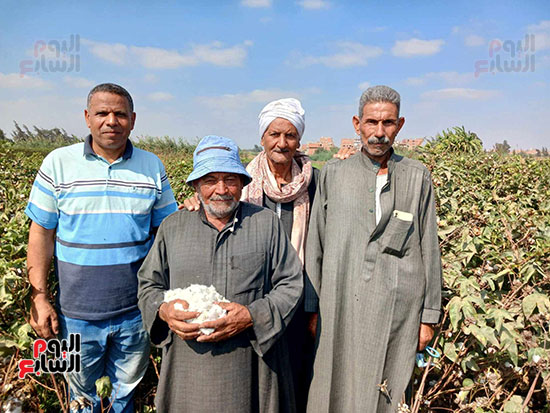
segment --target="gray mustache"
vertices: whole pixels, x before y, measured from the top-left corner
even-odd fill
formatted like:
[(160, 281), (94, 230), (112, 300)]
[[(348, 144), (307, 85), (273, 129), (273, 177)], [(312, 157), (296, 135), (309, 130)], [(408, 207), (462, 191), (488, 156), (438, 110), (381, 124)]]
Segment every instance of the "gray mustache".
[(234, 199), (233, 196), (228, 194), (229, 195), (212, 195), (210, 198), (210, 200), (219, 201), (229, 201)]
[(386, 144), (390, 143), (390, 142), (389, 138), (385, 136), (380, 138), (378, 138), (373, 136), (367, 139), (368, 143), (373, 144)]

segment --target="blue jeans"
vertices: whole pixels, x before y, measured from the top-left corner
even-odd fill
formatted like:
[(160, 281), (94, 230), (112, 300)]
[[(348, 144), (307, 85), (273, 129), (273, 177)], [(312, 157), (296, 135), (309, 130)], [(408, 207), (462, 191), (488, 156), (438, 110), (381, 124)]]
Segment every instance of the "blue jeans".
[(143, 377), (147, 369), (150, 349), (149, 337), (143, 326), (140, 311), (136, 310), (107, 320), (89, 321), (71, 318), (59, 314), (60, 326), (60, 338), (67, 339), (70, 333), (79, 333), (81, 337), (81, 371), (64, 374), (69, 384), (71, 401), (82, 396), (92, 403), (93, 409), (79, 410), (83, 412), (100, 412), (100, 400), (96, 393), (95, 381), (101, 377), (106, 376), (110, 378), (113, 388), (110, 400), (113, 401), (110, 413), (133, 412), (133, 396), (135, 389)]

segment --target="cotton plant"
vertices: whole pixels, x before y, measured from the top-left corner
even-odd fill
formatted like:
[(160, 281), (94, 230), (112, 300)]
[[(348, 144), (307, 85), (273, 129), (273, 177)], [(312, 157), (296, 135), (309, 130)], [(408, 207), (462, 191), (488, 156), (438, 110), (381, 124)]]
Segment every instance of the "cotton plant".
[[(183, 289), (179, 288), (166, 291), (164, 295), (164, 302), (168, 302), (179, 299), (187, 302), (189, 306), (186, 310), (181, 303), (174, 303), (174, 309), (182, 311), (198, 312), (201, 314), (198, 317), (188, 320), (189, 323), (201, 323), (207, 321), (213, 321), (224, 317), (228, 312), (221, 307), (215, 302), (229, 302), (227, 299), (217, 292), (214, 286), (209, 286), (196, 284), (192, 284), (188, 287)], [(204, 335), (209, 335), (214, 332), (215, 328), (201, 328), (200, 330)]]

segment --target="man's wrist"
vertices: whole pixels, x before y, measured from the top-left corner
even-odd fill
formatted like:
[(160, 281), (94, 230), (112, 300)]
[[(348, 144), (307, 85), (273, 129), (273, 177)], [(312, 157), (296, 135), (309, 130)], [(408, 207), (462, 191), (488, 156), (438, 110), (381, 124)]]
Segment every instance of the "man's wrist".
[(165, 314), (166, 302), (162, 302), (158, 308), (157, 314), (158, 314), (159, 319), (165, 322), (166, 322)]
[(32, 287), (31, 292), (31, 299), (34, 300), (38, 298), (41, 299), (48, 299), (48, 292), (44, 290), (40, 289), (35, 289), (37, 288)]

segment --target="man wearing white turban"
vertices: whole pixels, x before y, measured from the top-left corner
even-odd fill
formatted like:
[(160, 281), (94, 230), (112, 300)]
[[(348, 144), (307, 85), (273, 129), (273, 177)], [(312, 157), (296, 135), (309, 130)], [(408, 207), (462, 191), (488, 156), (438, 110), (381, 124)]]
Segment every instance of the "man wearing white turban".
[[(319, 170), (313, 168), (309, 157), (298, 150), (305, 127), (305, 112), (298, 100), (293, 98), (285, 98), (268, 103), (259, 114), (259, 134), (264, 150), (248, 164), (247, 170), (254, 180), (243, 191), (242, 200), (268, 208), (277, 213), (300, 258), (304, 264), (305, 243), (311, 207), (315, 193)], [(306, 410), (308, 392), (313, 370), (314, 346), (314, 326), (316, 322), (317, 302), (311, 303), (305, 300), (297, 310), (285, 333), (289, 349), (292, 369), (297, 411), (302, 412)], [(304, 289), (312, 288), (305, 276)], [(313, 295), (305, 293), (305, 297)]]
[[(303, 264), (309, 217), (318, 178), (318, 170), (313, 168), (309, 157), (298, 150), (305, 127), (305, 112), (298, 100), (293, 98), (286, 98), (269, 102), (259, 114), (259, 130), (260, 142), (264, 149), (249, 163), (246, 169), (252, 178), (252, 182), (244, 188), (241, 200), (268, 208), (276, 213), (299, 256)], [(315, 327), (317, 320), (317, 303), (304, 300), (297, 310), (285, 333), (285, 340), (288, 346), (292, 369), (292, 378), (296, 401), (296, 411), (301, 412), (306, 410), (307, 399), (313, 368)], [(184, 201), (185, 207), (190, 210), (199, 208), (195, 197)], [(304, 289), (313, 288), (305, 276)], [(314, 297), (314, 293), (306, 293), (305, 297)]]

